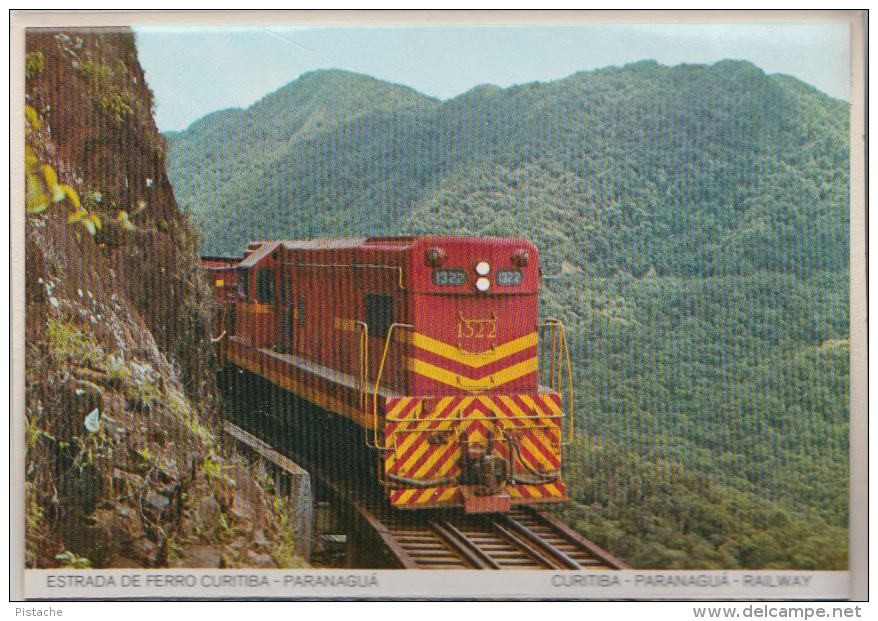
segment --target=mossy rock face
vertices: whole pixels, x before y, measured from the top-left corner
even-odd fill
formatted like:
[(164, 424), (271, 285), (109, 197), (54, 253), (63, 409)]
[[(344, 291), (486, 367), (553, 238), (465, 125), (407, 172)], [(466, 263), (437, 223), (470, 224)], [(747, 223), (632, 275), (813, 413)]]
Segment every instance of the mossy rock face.
[(219, 528), (219, 521), (221, 513), (220, 505), (211, 497), (205, 496), (198, 505), (197, 516), (197, 523), (203, 537), (207, 540), (212, 539), (216, 534)]
[(102, 409), (104, 392), (102, 388), (90, 381), (86, 380), (79, 380), (75, 382), (75, 388), (72, 403), (76, 409), (76, 412), (86, 415), (95, 409)]
[(84, 520), (84, 524), (72, 525), (67, 529), (65, 541), (66, 547), (77, 554), (88, 558), (91, 562), (92, 566), (97, 568), (104, 567), (118, 554), (120, 542), (130, 538), (130, 533), (126, 532), (114, 511), (107, 509), (100, 509), (95, 511)]
[(105, 485), (99, 470), (93, 464), (86, 464), (79, 468), (70, 468), (63, 476), (61, 482), (62, 491), (68, 512), (74, 515), (85, 516), (92, 513), (104, 497)]
[(92, 382), (85, 380), (69, 380), (60, 387), (59, 409), (52, 425), (52, 435), (62, 441), (69, 442), (90, 433), (85, 426), (85, 418), (95, 410), (102, 411), (104, 406), (104, 390)]

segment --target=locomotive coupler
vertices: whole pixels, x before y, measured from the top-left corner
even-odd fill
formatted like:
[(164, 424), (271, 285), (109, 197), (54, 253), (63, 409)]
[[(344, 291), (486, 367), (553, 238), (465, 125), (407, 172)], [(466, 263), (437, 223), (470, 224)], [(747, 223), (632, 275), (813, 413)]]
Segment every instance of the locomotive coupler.
[(461, 484), (472, 486), (472, 492), (478, 496), (490, 496), (502, 493), (509, 476), (509, 470), (507, 460), (492, 451), (493, 441), (492, 437), (487, 438), (485, 446), (469, 442), (466, 433), (461, 433), (459, 440), (461, 447), (460, 467), (461, 475), (460, 479)]

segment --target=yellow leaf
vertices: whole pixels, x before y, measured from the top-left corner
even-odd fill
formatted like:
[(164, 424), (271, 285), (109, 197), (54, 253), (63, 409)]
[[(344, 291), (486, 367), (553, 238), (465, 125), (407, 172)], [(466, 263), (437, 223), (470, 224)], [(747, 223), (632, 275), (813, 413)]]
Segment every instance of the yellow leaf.
[(27, 169), (29, 173), (39, 163), (30, 146), (26, 145), (26, 157), (25, 157)]
[(43, 190), (43, 186), (42, 179), (34, 174), (29, 174), (26, 180), (26, 213), (31, 214), (37, 214), (43, 212), (50, 204), (49, 197)]
[(129, 219), (129, 216), (126, 210), (120, 210), (118, 215), (117, 220), (124, 230), (131, 230), (135, 228)]
[(98, 230), (102, 229), (102, 225), (99, 216), (96, 214), (91, 214), (90, 219)]
[(77, 194), (73, 188), (67, 185), (60, 186), (67, 197), (76, 208), (81, 208), (80, 201)]
[(27, 119), (33, 127), (37, 130), (41, 128), (41, 124), (39, 120), (38, 116), (35, 110), (30, 106), (26, 104), (26, 115)]
[(79, 210), (72, 214), (68, 218), (68, 223), (74, 223), (84, 219), (84, 217), (88, 215), (87, 211), (83, 209), (79, 209)]
[(41, 169), (42, 174), (45, 180), (46, 186), (54, 196), (58, 193), (56, 190), (58, 183), (57, 175), (52, 167), (48, 165), (43, 165)]

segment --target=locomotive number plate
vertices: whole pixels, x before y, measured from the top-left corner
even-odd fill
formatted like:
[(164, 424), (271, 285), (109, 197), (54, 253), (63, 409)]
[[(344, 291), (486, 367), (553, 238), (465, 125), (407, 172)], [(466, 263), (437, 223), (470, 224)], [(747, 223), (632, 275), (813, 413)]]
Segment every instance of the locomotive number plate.
[(496, 316), (492, 313), (491, 319), (468, 319), (463, 317), (462, 314), (458, 313), (458, 319), (457, 330), (459, 338), (496, 338)]

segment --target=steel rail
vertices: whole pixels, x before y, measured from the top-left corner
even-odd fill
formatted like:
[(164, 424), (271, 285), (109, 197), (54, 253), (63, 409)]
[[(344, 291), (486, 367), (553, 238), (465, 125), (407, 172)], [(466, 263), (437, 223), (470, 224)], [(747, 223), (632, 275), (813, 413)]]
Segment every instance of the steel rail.
[(548, 569), (563, 569), (565, 568), (549, 556), (543, 553), (540, 548), (527, 541), (511, 531), (507, 529), (498, 522), (494, 520), (493, 526), (499, 534), (522, 550), (542, 566)]
[(564, 569), (572, 569), (579, 570), (584, 568), (581, 564), (540, 536), (516, 520), (507, 515), (501, 515), (494, 519), (495, 522), (501, 522), (506, 526), (510, 527), (514, 532), (551, 557)]
[(433, 520), (430, 525), (432, 530), (438, 534), (442, 540), (453, 548), (455, 552), (462, 556), (477, 569), (489, 569), (498, 570), (503, 568), (482, 549), (452, 524), (446, 520)]
[(592, 555), (600, 560), (612, 568), (620, 570), (631, 569), (630, 566), (583, 536), (579, 533), (544, 510), (534, 510), (533, 513), (536, 517), (550, 528), (556, 531), (566, 540), (575, 546), (586, 550)]

